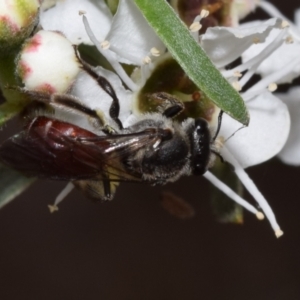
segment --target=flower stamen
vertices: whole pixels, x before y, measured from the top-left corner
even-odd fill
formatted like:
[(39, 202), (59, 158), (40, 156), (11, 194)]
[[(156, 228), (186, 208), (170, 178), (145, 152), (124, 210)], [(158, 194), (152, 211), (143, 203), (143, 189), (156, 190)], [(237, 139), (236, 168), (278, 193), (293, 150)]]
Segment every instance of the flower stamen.
[(154, 47), (150, 49), (150, 52), (152, 56), (156, 57), (160, 56), (161, 53), (160, 52), (156, 47)]
[(211, 172), (207, 171), (203, 176), (209, 181), (226, 195), (238, 204), (242, 206), (249, 211), (256, 215), (258, 219), (262, 219), (263, 213), (258, 211), (255, 207), (242, 198), (225, 184), (214, 175)]
[(115, 54), (108, 50), (103, 50), (100, 43), (99, 43), (90, 27), (88, 20), (84, 14), (82, 17), (86, 32), (90, 39), (96, 47), (101, 54), (105, 57), (114, 69), (119, 76), (127, 86), (129, 88), (133, 91), (135, 91), (139, 88), (137, 86), (130, 78), (126, 73), (121, 65), (116, 59), (116, 58)]
[(101, 41), (100, 45), (103, 50), (106, 50), (110, 48), (110, 44), (109, 41), (106, 40), (102, 42)]
[(209, 11), (205, 9), (202, 9), (200, 13), (200, 17), (201, 19), (205, 18), (209, 16)]
[(58, 204), (73, 190), (74, 186), (70, 181), (65, 187), (58, 195), (55, 200), (53, 205), (48, 205), (48, 207), (50, 211), (50, 213), (52, 213), (56, 211), (58, 211)]
[(238, 82), (240, 81), (233, 81), (232, 84), (233, 88), (237, 91), (241, 91), (242, 88), (240, 83)]
[[(269, 56), (279, 47), (284, 43), (284, 35), (288, 32), (284, 29), (283, 29), (274, 40), (257, 55), (250, 59), (246, 62), (236, 67), (234, 71), (232, 70), (222, 72), (223, 76), (227, 78), (233, 76), (234, 72), (243, 72), (247, 70), (247, 71), (244, 75), (239, 82), (242, 88), (245, 85), (254, 74), (261, 63)], [(267, 87), (269, 83), (278, 81), (276, 80), (272, 80), (272, 81), (265, 85), (265, 87)]]
[(189, 28), (192, 33), (197, 32), (202, 28), (202, 25), (198, 22), (193, 22), (190, 26)]
[(235, 170), (234, 170), (236, 174), (245, 187), (254, 198), (262, 209), (264, 213), (269, 221), (277, 237), (281, 236), (283, 233), (280, 228), (277, 222), (274, 214), (270, 206), (267, 201), (261, 193), (245, 171), (240, 165), (238, 162), (227, 149), (225, 146), (222, 150), (222, 154), (225, 159), (229, 159), (227, 160), (234, 166)]
[(292, 34), (294, 38), (300, 41), (300, 37), (299, 30), (293, 23), (293, 22), (289, 20), (274, 6), (270, 3), (266, 1), (260, 1), (258, 5), (261, 8), (271, 16), (274, 17), (280, 18), (284, 20), (289, 23), (289, 30), (291, 34)]
[(48, 206), (50, 213), (54, 213), (54, 212), (59, 210), (58, 206), (54, 205), (48, 205)]
[(144, 65), (149, 64), (150, 64), (152, 60), (151, 59), (149, 56), (146, 56), (143, 60), (143, 64), (146, 64)]
[(268, 85), (268, 89), (270, 92), (274, 92), (278, 87), (276, 83), (271, 83)]
[(199, 15), (195, 17), (194, 21), (193, 22), (190, 26), (189, 28), (192, 36), (198, 43), (199, 41), (199, 35), (198, 33), (201, 28), (202, 28), (202, 24), (200, 23), (202, 19), (207, 17), (209, 15), (209, 11), (204, 9), (202, 9)]
[(233, 72), (233, 76), (237, 78), (238, 78), (242, 77), (242, 73), (238, 70), (236, 70)]
[(258, 211), (258, 213), (256, 215), (257, 219), (260, 220), (264, 220), (265, 217), (263, 213)]
[(253, 40), (253, 44), (259, 44), (261, 41), (258, 37), (254, 37)]
[(281, 27), (284, 28), (291, 26), (290, 25), (290, 23), (288, 22), (289, 21), (283, 20), (281, 24)]
[(286, 44), (290, 44), (294, 43), (294, 40), (292, 36), (288, 36), (287, 38), (286, 36), (285, 42)]
[(300, 64), (300, 57), (298, 57), (298, 58), (292, 61), (291, 61), (282, 69), (270, 74), (262, 79), (257, 83), (249, 89), (244, 93), (243, 97), (246, 102), (249, 98), (253, 98), (253, 96), (257, 95), (263, 91), (264, 90), (265, 90), (268, 85), (273, 82), (277, 82), (282, 78), (291, 73), (292, 70), (294, 69), (295, 65)]

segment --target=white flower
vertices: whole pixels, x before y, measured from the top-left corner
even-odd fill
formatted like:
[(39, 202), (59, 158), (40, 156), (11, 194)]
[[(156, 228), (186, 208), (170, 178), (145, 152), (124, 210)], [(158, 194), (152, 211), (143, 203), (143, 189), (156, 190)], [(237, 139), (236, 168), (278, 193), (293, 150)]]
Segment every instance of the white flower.
[[(300, 75), (300, 9), (295, 10), (295, 23), (289, 20), (280, 13), (272, 4), (265, 1), (260, 1), (259, 6), (272, 16), (281, 17), (288, 25), (286, 28), (288, 35), (282, 37), (278, 30), (273, 30), (267, 40), (266, 44), (268, 47), (272, 44), (277, 43), (278, 47), (272, 52), (268, 59), (263, 62), (255, 71), (263, 77), (262, 81), (266, 84), (273, 82), (279, 83), (289, 83), (294, 79)], [(300, 87), (295, 87), (285, 94), (278, 94), (277, 96), (287, 104), (291, 117), (291, 130), (286, 144), (279, 154), (279, 158), (285, 163), (292, 165), (299, 166), (300, 164), (300, 125), (299, 121), (300, 111)], [(247, 60), (257, 55), (266, 45), (256, 45), (249, 48), (243, 56), (244, 60)]]
[[(266, 204), (261, 194), (247, 175), (243, 169), (250, 166), (263, 162), (278, 154), (285, 144), (289, 133), (290, 123), (289, 113), (286, 105), (268, 91), (268, 84), (262, 80), (255, 85), (250, 89), (242, 94), (250, 114), (250, 124), (248, 128), (237, 131), (241, 126), (234, 120), (227, 116), (224, 117), (220, 133), (226, 139), (236, 132), (234, 136), (227, 141), (221, 151), (221, 155), (234, 166), (238, 176), (248, 190), (258, 202), (262, 201)], [(276, 46), (270, 45), (263, 51), (256, 56), (231, 70), (221, 70), (224, 66), (242, 55), (245, 50), (255, 43), (259, 42), (263, 43), (273, 29), (281, 30), (284, 35), (286, 30), (281, 26), (281, 20), (275, 19), (271, 19), (253, 27), (249, 25), (238, 28), (209, 28), (201, 40), (201, 44), (214, 63), (218, 66), (226, 77), (241, 88), (244, 86), (251, 77), (256, 69), (276, 48)], [(246, 71), (239, 81), (241, 74)], [(274, 216), (269, 218), (275, 221)], [(274, 222), (272, 228), (276, 227)]]
[[(58, 3), (56, 7), (44, 12), (41, 18), (41, 23), (45, 29), (55, 29), (63, 32), (74, 41), (88, 41), (87, 35), (98, 49), (108, 60), (119, 76), (129, 89), (125, 89), (116, 75), (101, 68), (96, 69), (97, 73), (110, 79), (120, 101), (121, 111), (120, 120), (129, 127), (136, 118), (133, 114), (132, 95), (136, 93), (144, 84), (152, 70), (156, 55), (164, 51), (164, 47), (144, 19), (131, 0), (121, 0), (118, 11), (112, 20), (106, 20), (109, 30), (100, 31), (94, 30), (97, 15), (89, 12), (92, 1), (77, 1), (65, 0), (64, 4)], [(260, 82), (242, 94), (250, 112), (250, 126), (234, 133), (241, 126), (227, 116), (224, 117), (220, 134), (225, 138), (235, 134), (232, 138), (228, 139), (220, 150), (222, 156), (234, 166), (236, 173), (245, 186), (257, 201), (270, 221), (277, 236), (281, 236), (282, 233), (268, 204), (244, 170), (244, 168), (266, 161), (277, 154), (285, 144), (288, 135), (290, 123), (288, 111), (285, 105), (267, 90), (268, 85)], [(263, 43), (272, 30), (278, 28), (283, 31), (280, 20), (272, 19), (257, 26), (238, 28), (210, 28), (205, 35), (201, 37), (199, 41), (210, 57), (223, 74), (234, 86), (242, 88), (251, 77), (256, 69), (269, 55), (265, 52), (231, 70), (224, 70), (225, 66), (239, 57), (254, 43)], [(111, 100), (89, 76), (81, 73), (72, 89), (72, 94), (78, 97), (82, 103), (100, 112), (109, 120), (108, 110)], [(205, 177), (236, 201), (261, 218), (262, 214), (255, 208), (237, 195), (209, 172), (206, 172)], [(141, 79), (134, 82), (126, 74), (118, 61), (126, 61), (140, 67)], [(77, 20), (72, 19), (72, 24), (66, 27), (68, 17), (64, 13), (61, 4), (67, 12), (71, 12), (73, 18), (79, 9), (88, 12)], [(48, 14), (56, 18), (55, 11), (60, 7), (60, 18), (64, 19), (61, 26), (51, 27), (52, 21)], [(69, 185), (57, 199), (56, 204), (60, 201), (70, 189)], [(99, 5), (98, 15), (106, 14), (106, 8), (102, 11)], [(68, 27), (81, 27), (69, 32)], [(79, 19), (83, 18), (84, 26), (80, 23)], [(82, 121), (76, 120), (76, 124)], [(244, 75), (240, 78), (242, 71)], [(85, 33), (81, 29), (85, 28)]]
[[(274, 156), (282, 149), (286, 141), (289, 131), (289, 116), (286, 105), (268, 91), (269, 82), (265, 82), (262, 80), (242, 94), (250, 113), (250, 126), (237, 132), (233, 138), (228, 140), (225, 147), (228, 148), (240, 165), (245, 168), (265, 161)], [(285, 29), (282, 26), (282, 21), (274, 18), (264, 22), (248, 24), (238, 28), (209, 28), (206, 34), (202, 37), (201, 41), (202, 45), (212, 60), (220, 69), (243, 54), (248, 49), (254, 47), (258, 42), (263, 45), (270, 34), (275, 30), (281, 31), (281, 35), (287, 34)], [(246, 72), (238, 82), (241, 88), (245, 85), (259, 65), (268, 60), (269, 55), (276, 50), (276, 45), (268, 44), (260, 53), (238, 66), (231, 70), (223, 71), (224, 76), (231, 80), (238, 80), (233, 76), (241, 76), (242, 72)], [(227, 139), (231, 134), (240, 128), (240, 124), (226, 115), (220, 133)]]

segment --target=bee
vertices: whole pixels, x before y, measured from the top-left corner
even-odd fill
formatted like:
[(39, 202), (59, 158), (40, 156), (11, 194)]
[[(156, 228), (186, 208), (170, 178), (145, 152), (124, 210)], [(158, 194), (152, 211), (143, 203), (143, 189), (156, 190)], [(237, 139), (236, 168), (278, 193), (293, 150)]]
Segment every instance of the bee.
[(178, 180), (183, 175), (201, 175), (205, 173), (211, 161), (212, 153), (218, 154), (214, 147), (214, 141), (220, 129), (220, 113), (218, 127), (212, 139), (207, 120), (202, 118), (190, 119), (180, 123), (173, 118), (183, 110), (183, 104), (162, 91), (151, 96), (163, 102), (158, 113), (153, 113), (145, 115), (126, 129), (119, 118), (120, 105), (119, 100), (112, 86), (107, 79), (99, 75), (86, 63), (78, 57), (80, 61), (82, 69), (89, 74), (112, 99), (109, 111), (109, 115), (115, 127), (105, 125), (99, 113), (82, 104), (79, 100), (68, 94), (49, 94), (21, 89), (33, 99), (54, 108), (63, 107), (75, 114), (85, 115), (97, 127), (99, 134), (80, 127), (74, 124), (41, 114), (36, 115), (26, 123), (22, 131), (4, 142), (0, 147), (0, 161), (14, 169), (30, 176), (54, 180), (70, 181), (89, 198), (96, 200), (111, 200), (114, 196), (117, 187), (120, 182), (134, 182), (147, 183), (151, 185), (161, 185)]

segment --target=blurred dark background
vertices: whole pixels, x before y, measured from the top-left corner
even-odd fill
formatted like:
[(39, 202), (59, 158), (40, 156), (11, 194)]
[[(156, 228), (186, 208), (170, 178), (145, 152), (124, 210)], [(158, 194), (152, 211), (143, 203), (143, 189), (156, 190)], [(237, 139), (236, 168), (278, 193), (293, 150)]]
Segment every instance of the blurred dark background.
[[(59, 212), (50, 215), (46, 205), (53, 203), (56, 196), (64, 186), (64, 183), (38, 181), (21, 196), (0, 211), (0, 298), (4, 300), (17, 299), (100, 299), (109, 300), (120, 299), (124, 300), (149, 299), (198, 299), (263, 300), (268, 299), (279, 300), (283, 299), (294, 300), (300, 299), (300, 228), (299, 223), (300, 203), (299, 186), (300, 168), (286, 166), (275, 159), (264, 164), (248, 169), (250, 175), (273, 208), (280, 224), (285, 233), (282, 238), (276, 239), (267, 221), (260, 222), (251, 214), (246, 212), (243, 225), (220, 224), (214, 220), (209, 199), (209, 183), (202, 178), (184, 178), (180, 181), (162, 188), (153, 188), (145, 185), (122, 184), (113, 202), (95, 204), (87, 200), (76, 190), (61, 204)], [(195, 217), (184, 221), (175, 218), (162, 209), (159, 200), (161, 189), (172, 191), (188, 201), (196, 211)], [(287, 17), (293, 18), (293, 9), (300, 6), (300, 0), (288, 0), (275, 3)], [(3, 129), (2, 135), (8, 135), (10, 124)]]

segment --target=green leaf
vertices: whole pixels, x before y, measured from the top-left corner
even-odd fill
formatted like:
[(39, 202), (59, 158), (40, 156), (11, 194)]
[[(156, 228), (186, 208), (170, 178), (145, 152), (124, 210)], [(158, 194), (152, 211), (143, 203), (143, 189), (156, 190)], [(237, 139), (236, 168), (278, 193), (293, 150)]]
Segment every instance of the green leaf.
[(243, 124), (248, 126), (249, 120), (249, 116), (243, 100), (240, 95), (228, 82), (214, 66), (207, 55), (192, 37), (188, 29), (178, 17), (173, 10), (165, 0), (135, 0), (136, 4), (143, 14), (146, 19), (167, 47), (170, 52), (193, 82), (218, 106), (225, 112), (232, 117)]
[(7, 204), (15, 198), (20, 194), (34, 182), (35, 178), (30, 178), (26, 177), (15, 171), (1, 164), (0, 165), (0, 208)]

